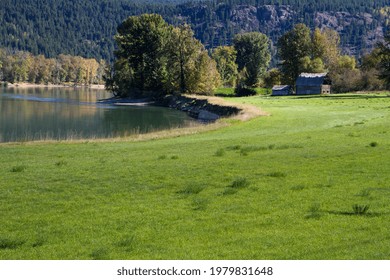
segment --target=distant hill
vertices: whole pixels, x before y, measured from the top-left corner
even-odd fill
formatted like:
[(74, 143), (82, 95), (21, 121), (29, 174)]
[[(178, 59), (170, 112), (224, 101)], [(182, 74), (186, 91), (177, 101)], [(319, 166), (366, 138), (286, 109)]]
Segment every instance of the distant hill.
[(297, 23), (302, 22), (311, 27), (330, 27), (340, 32), (344, 53), (356, 55), (371, 50), (377, 40), (383, 38), (389, 19), (390, 0), (378, 0), (374, 1), (358, 0), (349, 1), (345, 0), (244, 0), (210, 1), (162, 0), (156, 1), (108, 0), (2, 0), (0, 8), (0, 47), (29, 51), (35, 54), (43, 54), (48, 57), (53, 57), (61, 53), (112, 60), (115, 47), (113, 39), (117, 25), (130, 15), (146, 13), (159, 13), (171, 24), (190, 23), (197, 37), (209, 48), (230, 43), (235, 34), (246, 31), (259, 31), (268, 35), (275, 44), (279, 37)]

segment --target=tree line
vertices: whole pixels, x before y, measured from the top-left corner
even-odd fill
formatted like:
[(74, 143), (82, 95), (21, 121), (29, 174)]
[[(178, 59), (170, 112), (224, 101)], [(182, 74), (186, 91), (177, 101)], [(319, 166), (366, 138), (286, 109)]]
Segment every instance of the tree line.
[(105, 71), (107, 66), (104, 60), (97, 61), (94, 59), (89, 59), (78, 56), (74, 56), (61, 54), (55, 58), (47, 58), (42, 55), (35, 56), (28, 52), (20, 51), (13, 51), (9, 49), (0, 49), (0, 81), (15, 83), (20, 83), (25, 82), (39, 84), (64, 84), (81, 85), (102, 84)]
[(303, 72), (319, 73), (327, 72), (333, 81), (333, 91), (338, 92), (381, 89), (388, 87), (389, 55), (390, 36), (372, 52), (362, 57), (360, 63), (352, 56), (342, 55), (340, 44), (340, 36), (335, 30), (327, 29), (311, 31), (305, 24), (298, 24), (281, 36), (277, 43), (277, 57), (279, 61), (277, 68), (269, 69), (271, 57), (270, 40), (266, 35), (258, 32), (251, 32), (235, 35), (232, 46), (220, 46), (207, 51), (201, 42), (195, 38), (192, 29), (186, 24), (176, 27), (167, 23), (159, 14), (145, 14), (130, 17), (121, 24), (115, 37), (118, 48), (115, 52), (115, 62), (106, 80), (106, 87), (116, 95), (137, 97), (151, 94), (190, 93), (212, 94), (217, 86), (234, 87), (237, 95), (248, 95), (256, 93), (254, 88), (261, 86), (269, 88), (278, 84), (294, 85), (299, 74)]
[(241, 91), (258, 85), (261, 75), (265, 73), (270, 61), (269, 40), (265, 35), (258, 32), (254, 32), (237, 35), (234, 40), (234, 46), (230, 47), (226, 46), (215, 49), (210, 55), (201, 42), (195, 38), (192, 30), (188, 25), (184, 24), (177, 27), (168, 24), (159, 14), (145, 14), (130, 17), (118, 27), (118, 32), (115, 38), (118, 48), (115, 52), (116, 59), (109, 75), (106, 79), (106, 88), (112, 91), (116, 96), (128, 96), (137, 97), (150, 94), (190, 93), (211, 94), (222, 83), (226, 86), (233, 86), (238, 85)]
[[(386, 74), (390, 68), (386, 61), (389, 61), (389, 54), (388, 50), (390, 37), (387, 35), (384, 42), (378, 44), (376, 48), (370, 53), (364, 54), (358, 62), (354, 56), (342, 55), (340, 45), (340, 36), (335, 30), (327, 29), (321, 30), (317, 28), (312, 32), (305, 24), (296, 24), (293, 29), (282, 35), (278, 41), (278, 54), (280, 61), (279, 68), (273, 70), (273, 78), (278, 82), (291, 85), (295, 85), (295, 81), (299, 74), (303, 72), (320, 73), (327, 72), (332, 80), (332, 91), (337, 92), (343, 92), (363, 90), (380, 90), (388, 88), (388, 82), (389, 76)], [(265, 76), (265, 80), (271, 76)]]

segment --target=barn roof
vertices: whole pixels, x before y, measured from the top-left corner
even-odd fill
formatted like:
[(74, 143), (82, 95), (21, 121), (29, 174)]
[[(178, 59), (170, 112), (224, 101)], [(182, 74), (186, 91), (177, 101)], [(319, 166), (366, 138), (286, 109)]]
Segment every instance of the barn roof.
[(288, 85), (277, 85), (273, 86), (272, 90), (287, 90), (291, 87)]
[(327, 73), (304, 73), (300, 74), (296, 81), (296, 85), (299, 86), (316, 86), (324, 84), (324, 82), (327, 77)]

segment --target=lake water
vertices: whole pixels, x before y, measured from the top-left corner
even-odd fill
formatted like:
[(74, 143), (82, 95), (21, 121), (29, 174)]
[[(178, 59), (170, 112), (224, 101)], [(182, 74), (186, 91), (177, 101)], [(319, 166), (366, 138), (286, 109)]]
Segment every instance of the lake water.
[(83, 88), (78, 89), (68, 88), (13, 88), (0, 88), (0, 142), (26, 141), (52, 139), (57, 140), (74, 139), (104, 138), (125, 136), (138, 133), (144, 133), (172, 128), (191, 126), (197, 122), (184, 113), (179, 111), (166, 108), (149, 106), (119, 106), (97, 103), (98, 100), (111, 97), (110, 93), (103, 90), (98, 90)]

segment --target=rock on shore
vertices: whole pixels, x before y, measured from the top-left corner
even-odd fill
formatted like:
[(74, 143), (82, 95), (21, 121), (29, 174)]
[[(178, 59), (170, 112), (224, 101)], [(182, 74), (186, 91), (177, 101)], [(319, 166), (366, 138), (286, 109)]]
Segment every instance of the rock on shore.
[(202, 121), (214, 121), (222, 117), (229, 117), (237, 114), (242, 110), (238, 108), (231, 106), (226, 106), (215, 104), (210, 103), (207, 98), (199, 98), (187, 96), (180, 96), (171, 95), (161, 98), (156, 104), (158, 105), (176, 109), (186, 112), (192, 117), (198, 119)]

